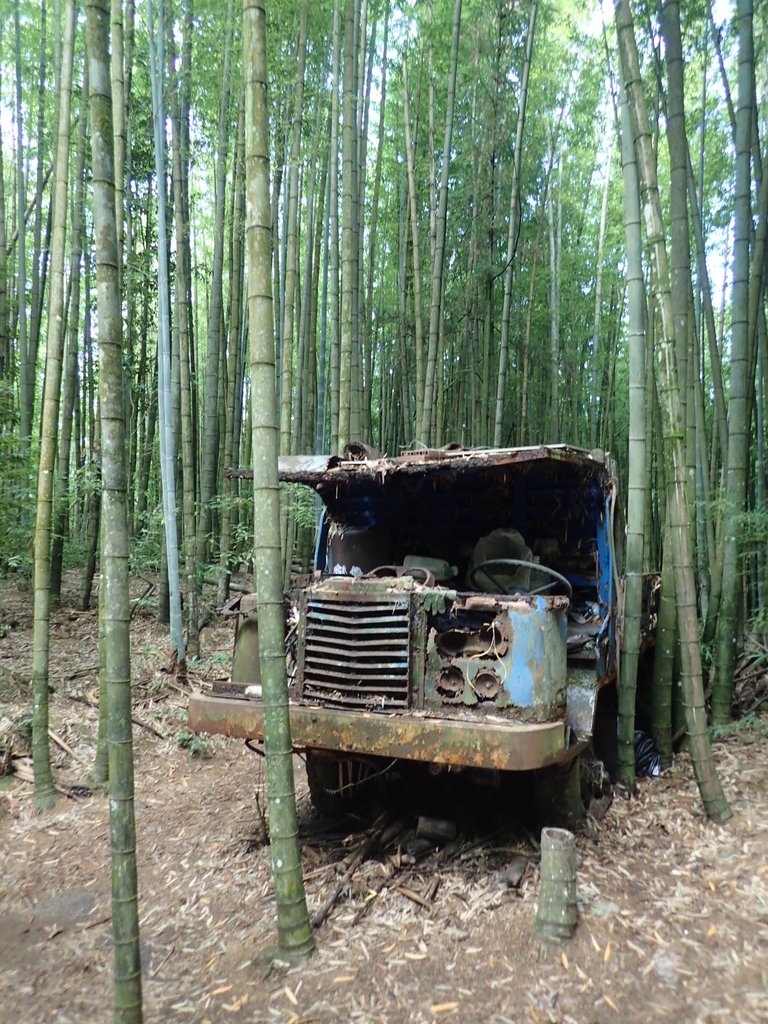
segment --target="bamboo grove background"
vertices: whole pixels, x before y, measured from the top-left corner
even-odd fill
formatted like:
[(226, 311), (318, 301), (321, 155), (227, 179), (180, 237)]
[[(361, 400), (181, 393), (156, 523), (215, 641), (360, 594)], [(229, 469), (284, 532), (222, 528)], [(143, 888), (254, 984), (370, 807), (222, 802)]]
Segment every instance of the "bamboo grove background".
[[(613, 11), (578, 2), (274, 0), (267, 7), (275, 349), (282, 453), (333, 452), (359, 440), (391, 455), (412, 446), (569, 444), (610, 450), (628, 480), (629, 414), (628, 301), (620, 126), (621, 74)], [(189, 652), (195, 654), (203, 606), (225, 601), (232, 569), (250, 560), (254, 530), (251, 495), (223, 469), (252, 465), (244, 245), (245, 192), (241, 11), (233, 1), (179, 0), (162, 4), (112, 0), (111, 71), (130, 558), (133, 566), (167, 567), (161, 480), (173, 483)], [(633, 28), (667, 241), (686, 255), (672, 266), (686, 486), (698, 581), (697, 606), (705, 655), (718, 643), (735, 646), (747, 627), (765, 638), (768, 529), (765, 489), (766, 381), (765, 267), (766, 3), (634, 3)], [(31, 571), (39, 459), (51, 459), (51, 596), (59, 600), (63, 566), (84, 566), (79, 602), (87, 606), (98, 554), (101, 451), (94, 220), (84, 10), (70, 0), (0, 1), (0, 573)], [(648, 283), (644, 326), (645, 568), (671, 567), (662, 542), (673, 468), (664, 453), (656, 351), (665, 329)], [(293, 490), (284, 494), (285, 569), (308, 561), (313, 502)], [(732, 670), (727, 669), (718, 715), (729, 717)], [(649, 283), (655, 266), (649, 247), (642, 264)], [(675, 674), (675, 642), (669, 643), (667, 672)], [(171, 615), (165, 584), (160, 613)]]

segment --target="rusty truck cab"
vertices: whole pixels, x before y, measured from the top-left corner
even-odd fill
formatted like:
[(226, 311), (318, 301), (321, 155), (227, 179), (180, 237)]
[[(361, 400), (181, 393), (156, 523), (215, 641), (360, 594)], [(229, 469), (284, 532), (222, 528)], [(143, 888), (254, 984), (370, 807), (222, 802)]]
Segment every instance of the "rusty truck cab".
[[(307, 751), (310, 786), (317, 805), (333, 806), (337, 796), (354, 792), (352, 782), (395, 760), (455, 768), (537, 772), (571, 764), (592, 741), (600, 692), (611, 687), (616, 675), (616, 578), (613, 513), (616, 490), (611, 464), (604, 456), (561, 445), (511, 449), (418, 451), (395, 458), (297, 458), (281, 460), (280, 479), (313, 487), (324, 503), (313, 574), (289, 591), (288, 668), (291, 731), (294, 748)], [(236, 657), (232, 681), (209, 694), (192, 697), (190, 715), (193, 729), (261, 739), (264, 725), (253, 641), (250, 656)], [(237, 636), (257, 636), (254, 602), (244, 599)]]

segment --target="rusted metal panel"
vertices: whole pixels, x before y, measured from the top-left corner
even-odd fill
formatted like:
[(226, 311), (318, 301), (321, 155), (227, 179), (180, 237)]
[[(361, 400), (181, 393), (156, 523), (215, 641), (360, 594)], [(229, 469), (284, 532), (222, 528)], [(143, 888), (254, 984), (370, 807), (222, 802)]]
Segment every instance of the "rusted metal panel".
[(397, 601), (404, 595), (412, 594), (419, 584), (413, 577), (404, 575), (400, 577), (388, 577), (384, 579), (374, 576), (362, 577), (333, 576), (322, 580), (307, 588), (307, 594), (313, 597), (317, 595), (329, 600), (345, 600), (352, 604), (371, 602), (380, 602), (384, 593), (390, 601)]
[[(280, 456), (278, 465), (279, 475), (281, 480), (293, 482), (303, 482), (300, 477), (311, 476), (323, 473), (340, 464), (341, 460), (338, 456), (318, 455), (299, 455), (295, 456)], [(252, 469), (228, 468), (224, 472), (224, 476), (231, 479), (253, 479), (253, 473)]]
[(231, 677), (232, 686), (248, 686), (260, 684), (259, 645), (257, 611), (257, 598), (255, 594), (247, 594), (242, 597), (239, 603)]
[[(422, 714), (382, 714), (295, 705), (290, 705), (290, 720), (293, 746), (298, 748), (313, 747), (451, 765), (514, 771), (532, 770), (568, 759), (574, 752), (566, 747), (566, 729), (563, 721), (540, 723), (520, 723), (484, 718), (481, 727), (465, 720), (433, 717)], [(194, 694), (190, 700), (189, 719), (192, 730), (253, 739), (263, 739), (263, 706), (260, 701)]]
[[(416, 473), (420, 475), (443, 471), (448, 468), (457, 475), (484, 470), (491, 466), (510, 467), (536, 462), (569, 463), (575, 466), (601, 468), (605, 473), (605, 460), (602, 452), (582, 449), (566, 445), (540, 445), (502, 449), (466, 449), (451, 445), (442, 449), (407, 452), (395, 457), (377, 457), (373, 450), (353, 454), (343, 459), (337, 456), (313, 455), (281, 456), (279, 460), (279, 477), (283, 482), (301, 483), (315, 487), (324, 482), (338, 481), (347, 478), (361, 479), (368, 477), (375, 479), (392, 472), (403, 474)], [(252, 479), (252, 470), (229, 468), (225, 472), (226, 477)]]
[(602, 454), (564, 445), (541, 446), (480, 450), (455, 448), (405, 453), (397, 457), (342, 460), (336, 457), (318, 456), (301, 456), (281, 457), (279, 461), (279, 478), (286, 482), (302, 483), (316, 487), (321, 484), (348, 479), (361, 480), (365, 479), (380, 480), (383, 475), (393, 473), (401, 475), (416, 474), (420, 476), (449, 471), (454, 476), (486, 470), (490, 467), (514, 466), (534, 462), (570, 463), (575, 466), (605, 470)]
[[(383, 458), (364, 448), (336, 457), (297, 456), (280, 460), (280, 479), (314, 487), (326, 505), (316, 548), (315, 575), (295, 582), (287, 654), (294, 745), (449, 764), (522, 770), (569, 759), (576, 747), (566, 748), (566, 737), (590, 735), (598, 690), (614, 677), (613, 644), (615, 615), (613, 530), (614, 472), (606, 456), (565, 446), (536, 446), (516, 449), (464, 450), (454, 447)], [(570, 597), (518, 592), (495, 581), (497, 592), (481, 593), (471, 573), (478, 545), (499, 534), (524, 538), (529, 572), (539, 564), (564, 575)], [(245, 700), (225, 691), (223, 698), (193, 698), (192, 725), (242, 736), (261, 736), (262, 714), (257, 682), (252, 692), (242, 685), (242, 676), (258, 676), (252, 666), (237, 674)], [(430, 573), (406, 574), (406, 565), (421, 565), (446, 565), (441, 587)], [(652, 632), (653, 612), (649, 613), (644, 634)]]
[[(492, 705), (491, 710), (514, 717), (524, 715), (527, 720), (542, 721), (563, 715), (566, 701), (566, 650), (565, 643), (567, 599), (538, 596), (480, 603), (472, 597), (456, 602), (448, 619), (442, 617), (431, 627), (427, 645), (426, 703), (434, 705)], [(478, 722), (478, 730), (485, 724)]]
[(580, 739), (591, 737), (594, 728), (595, 712), (599, 687), (599, 680), (594, 670), (579, 668), (571, 668), (568, 672), (567, 705), (566, 720), (574, 735)]
[[(411, 616), (410, 595), (406, 592), (393, 594), (387, 586), (379, 583), (378, 590), (346, 579), (338, 583), (331, 581), (308, 590), (302, 597), (302, 628), (299, 634), (298, 667), (299, 693), (302, 700), (333, 706), (383, 710), (408, 707), (409, 703), (409, 680)], [(365, 594), (366, 600), (361, 602), (357, 596)]]
[(565, 629), (568, 604), (567, 597), (519, 596), (514, 599), (483, 597), (423, 586), (410, 579), (395, 582), (406, 590), (397, 590), (388, 579), (331, 578), (309, 588), (301, 600), (297, 684), (292, 696), (299, 701), (374, 710), (411, 708), (443, 709), (446, 705), (463, 705), (466, 713), (479, 704), (484, 712), (495, 712), (532, 721), (544, 721), (563, 716), (565, 709), (566, 665)]

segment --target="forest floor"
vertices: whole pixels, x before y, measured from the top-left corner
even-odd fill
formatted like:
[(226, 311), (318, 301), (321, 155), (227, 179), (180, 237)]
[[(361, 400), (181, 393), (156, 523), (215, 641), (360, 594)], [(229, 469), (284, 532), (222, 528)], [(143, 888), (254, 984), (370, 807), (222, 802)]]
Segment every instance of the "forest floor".
[[(147, 1021), (401, 1024), (453, 1020), (468, 1024), (520, 1022), (765, 1022), (768, 1017), (768, 745), (764, 728), (738, 728), (715, 746), (717, 767), (733, 810), (731, 822), (719, 828), (704, 818), (688, 758), (683, 753), (661, 778), (642, 782), (636, 799), (616, 798), (601, 820), (590, 819), (577, 838), (579, 923), (573, 939), (558, 948), (541, 949), (532, 934), (539, 878), (536, 838), (498, 807), (491, 814), (456, 805), (457, 839), (442, 847), (416, 848), (406, 820), (393, 845), (362, 860), (316, 933), (317, 952), (293, 967), (261, 957), (275, 944), (275, 908), (263, 822), (263, 762), (239, 741), (212, 738), (192, 755), (185, 723), (187, 694), (169, 670), (165, 633), (138, 603), (132, 629), (135, 728), (136, 796), (145, 1017)], [(50, 812), (36, 814), (30, 785), (17, 774), (0, 778), (0, 1020), (19, 1023), (91, 1024), (111, 1017), (111, 957), (108, 806), (103, 796), (62, 798)], [(97, 625), (95, 613), (72, 612), (65, 604), (53, 617), (51, 644), (51, 723), (55, 770), (62, 780), (85, 781), (93, 759), (97, 722)], [(328, 829), (310, 808), (302, 762), (296, 758), (300, 833), (310, 913), (323, 906), (367, 834), (364, 826)], [(26, 583), (0, 584), (0, 723), (29, 711), (33, 605)], [(215, 626), (204, 632), (206, 658), (190, 673), (193, 685), (227, 673), (231, 628)], [(430, 795), (424, 792), (418, 813), (430, 814)], [(145, 585), (135, 580), (133, 594), (139, 598)]]

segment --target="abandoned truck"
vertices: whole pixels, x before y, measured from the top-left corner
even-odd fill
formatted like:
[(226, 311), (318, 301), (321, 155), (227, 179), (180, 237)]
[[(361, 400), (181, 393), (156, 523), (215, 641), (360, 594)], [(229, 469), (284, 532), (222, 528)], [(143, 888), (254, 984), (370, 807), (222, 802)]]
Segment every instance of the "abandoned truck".
[[(356, 456), (281, 458), (280, 480), (308, 485), (318, 493), (324, 507), (317, 539), (313, 574), (296, 579), (287, 594), (287, 659), (292, 743), (305, 754), (311, 798), (321, 813), (352, 807), (396, 764), (401, 773), (428, 766), (431, 773), (476, 769), (492, 774), (522, 773), (548, 819), (571, 825), (582, 807), (586, 780), (599, 788), (607, 777), (601, 765), (616, 757), (617, 573), (614, 539), (616, 484), (611, 462), (602, 454), (560, 445), (491, 450), (440, 449), (380, 459), (361, 447)], [(263, 734), (255, 596), (240, 599), (232, 679), (190, 699), (190, 725), (196, 730), (260, 740)], [(655, 619), (649, 586), (644, 605), (643, 643), (650, 644)]]

